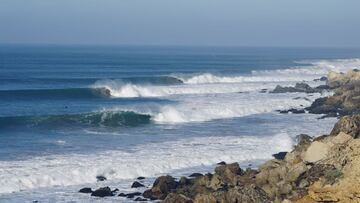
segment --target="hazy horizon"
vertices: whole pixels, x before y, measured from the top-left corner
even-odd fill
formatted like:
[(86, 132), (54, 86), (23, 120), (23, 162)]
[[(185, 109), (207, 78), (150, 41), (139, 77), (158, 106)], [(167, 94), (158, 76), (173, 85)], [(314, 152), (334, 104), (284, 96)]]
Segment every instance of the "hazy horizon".
[(3, 0), (0, 9), (0, 44), (72, 45), (159, 46), (182, 46), (259, 47), (309, 47), (320, 48), (324, 47), (345, 48), (359, 48), (360, 24), (360, 13), (356, 11), (360, 6), (360, 1), (350, 0), (345, 2), (338, 0), (327, 0), (292, 2), (281, 0), (271, 3), (265, 0), (241, 1), (229, 0), (225, 1), (207, 0), (190, 1), (186, 0), (180, 2), (160, 0), (144, 1), (145, 0), (122, 1), (110, 0), (106, 1), (90, 0), (77, 0), (73, 1), (65, 0), (44, 1), (38, 0), (27, 1), (17, 0)]

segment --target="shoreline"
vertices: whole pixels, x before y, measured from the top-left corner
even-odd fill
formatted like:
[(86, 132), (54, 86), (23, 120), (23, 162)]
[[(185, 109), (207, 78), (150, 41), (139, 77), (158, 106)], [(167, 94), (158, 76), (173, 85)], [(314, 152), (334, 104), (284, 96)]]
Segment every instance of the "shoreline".
[[(360, 183), (354, 175), (359, 175), (360, 158), (356, 156), (357, 150), (350, 150), (354, 146), (360, 146), (359, 133), (360, 116), (356, 115), (358, 111), (357, 99), (360, 75), (359, 71), (354, 70), (344, 74), (330, 72), (328, 78), (326, 86), (312, 88), (303, 84), (298, 84), (294, 87), (277, 87), (272, 93), (280, 93), (284, 91), (314, 92), (329, 89), (335, 91), (334, 95), (317, 99), (310, 107), (304, 108), (307, 112), (326, 115), (322, 118), (335, 116), (340, 118), (329, 135), (324, 135), (314, 138), (303, 134), (298, 136), (298, 143), (292, 151), (273, 154), (274, 158), (260, 165), (258, 169), (251, 168), (241, 169), (238, 163), (230, 163), (220, 162), (215, 168), (214, 173), (194, 173), (187, 177), (182, 177), (178, 180), (169, 175), (157, 177), (151, 188), (142, 193), (130, 194), (119, 193), (122, 197), (135, 198), (131, 201), (147, 201), (160, 200), (165, 203), (176, 202), (254, 202), (322, 202), (326, 201), (339, 202), (360, 201), (360, 196), (357, 192), (360, 188)], [(92, 191), (90, 187), (86, 192), (94, 196), (113, 196), (116, 192), (107, 187)], [(285, 113), (305, 113), (290, 109)], [(143, 187), (140, 182), (135, 181), (133, 185)], [(353, 160), (348, 158), (353, 156), (357, 158)]]

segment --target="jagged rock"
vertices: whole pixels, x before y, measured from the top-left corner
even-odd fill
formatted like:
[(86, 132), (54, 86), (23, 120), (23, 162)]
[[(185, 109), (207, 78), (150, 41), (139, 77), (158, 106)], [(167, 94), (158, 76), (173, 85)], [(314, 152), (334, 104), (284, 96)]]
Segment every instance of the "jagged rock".
[(326, 89), (326, 86), (321, 86), (314, 88), (305, 83), (295, 83), (297, 84), (293, 87), (283, 87), (279, 85), (276, 86), (274, 90), (269, 93), (290, 93), (297, 92), (312, 93), (321, 92)]
[(93, 192), (91, 188), (86, 187), (81, 189), (78, 191), (81, 193), (92, 193)]
[(193, 200), (185, 196), (185, 195), (173, 193), (170, 193), (163, 202), (164, 203), (193, 203)]
[(146, 186), (142, 184), (137, 181), (133, 182), (133, 184), (131, 186), (131, 188), (135, 188), (144, 187)]
[(330, 134), (330, 135), (335, 136), (339, 134), (341, 132), (345, 133), (353, 137), (354, 138), (358, 138), (360, 135), (360, 115), (356, 115), (352, 116), (345, 116), (340, 119), (335, 125), (333, 129)]
[(306, 109), (311, 113), (318, 114), (325, 114), (328, 116), (338, 116), (351, 115), (355, 114), (360, 113), (360, 72), (351, 71), (346, 74), (335, 73), (333, 72), (329, 73), (329, 78), (327, 82), (327, 85), (335, 90), (335, 94), (332, 96), (317, 99), (313, 102), (311, 106)]
[(165, 199), (168, 194), (177, 188), (178, 184), (173, 177), (172, 177), (168, 175), (166, 176), (161, 176), (156, 179), (154, 183), (152, 188), (150, 190), (146, 190), (143, 194), (144, 197), (147, 198), (152, 198), (161, 199), (161, 200)]
[(114, 196), (114, 195), (110, 188), (108, 187), (104, 187), (100, 188), (91, 193), (91, 196), (102, 197), (110, 196)]
[(216, 167), (215, 170), (215, 175), (218, 175), (221, 180), (220, 181), (220, 182), (224, 182), (231, 183), (234, 185), (236, 185), (238, 181), (237, 177), (243, 175), (244, 173), (244, 172), (240, 167), (238, 163), (234, 163), (230, 164), (222, 165)]

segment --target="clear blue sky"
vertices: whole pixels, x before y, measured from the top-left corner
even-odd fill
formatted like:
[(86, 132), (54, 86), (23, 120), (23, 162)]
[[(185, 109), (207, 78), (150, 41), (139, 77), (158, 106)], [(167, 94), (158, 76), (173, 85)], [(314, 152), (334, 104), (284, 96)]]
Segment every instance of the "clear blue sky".
[(40, 43), (63, 44), (125, 44), (148, 45), (214, 45), (237, 46), (321, 46), (344, 47), (360, 47), (360, 0), (0, 0), (0, 43)]

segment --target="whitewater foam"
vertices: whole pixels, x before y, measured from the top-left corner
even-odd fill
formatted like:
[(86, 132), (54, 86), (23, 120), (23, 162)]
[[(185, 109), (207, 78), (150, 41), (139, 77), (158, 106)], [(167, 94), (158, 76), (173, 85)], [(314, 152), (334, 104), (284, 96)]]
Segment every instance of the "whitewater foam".
[(179, 169), (203, 165), (211, 165), (221, 161), (248, 161), (256, 159), (267, 159), (271, 158), (271, 154), (281, 150), (290, 150), (293, 143), (291, 137), (285, 134), (279, 134), (279, 135), (267, 137), (225, 137), (221, 138), (217, 137), (195, 138), (177, 141), (153, 144), (147, 144), (139, 146), (131, 150), (133, 152), (119, 151), (108, 151), (101, 153), (89, 155), (74, 154), (33, 158), (25, 161), (4, 161), (0, 162), (0, 193), (6, 193), (42, 187), (57, 186), (65, 186), (96, 182), (96, 175), (103, 175), (109, 179), (127, 179), (142, 176), (149, 177)]
[(215, 75), (210, 73), (184, 76), (184, 75), (173, 76), (184, 82), (184, 84), (166, 85), (141, 85), (129, 83), (125, 83), (120, 80), (104, 80), (98, 81), (91, 87), (96, 88), (105, 88), (109, 90), (112, 97), (119, 98), (144, 97), (165, 97), (173, 95), (198, 94), (217, 94), (250, 91), (258, 91), (262, 89), (269, 89), (273, 88), (277, 85), (284, 85), (288, 86), (293, 85), (298, 82), (306, 82), (313, 86), (323, 84), (314, 82), (314, 80), (322, 76), (326, 76), (329, 71), (345, 72), (348, 70), (360, 67), (360, 59), (349, 59), (345, 60), (334, 60), (312, 61), (303, 61), (298, 63), (302, 63), (311, 64), (308, 66), (301, 66), (287, 69), (252, 71), (251, 74), (232, 76)]

